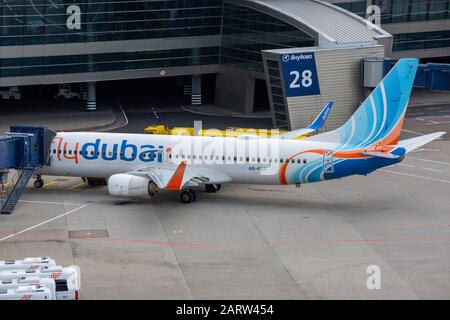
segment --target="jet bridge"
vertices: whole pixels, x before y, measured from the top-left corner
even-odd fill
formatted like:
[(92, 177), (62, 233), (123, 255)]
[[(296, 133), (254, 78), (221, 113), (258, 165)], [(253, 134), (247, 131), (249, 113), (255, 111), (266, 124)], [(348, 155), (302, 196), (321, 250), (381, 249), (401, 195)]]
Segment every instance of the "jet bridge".
[(0, 200), (0, 209), (2, 214), (12, 212), (24, 191), (29, 180), (38, 169), (44, 165), (49, 164), (50, 156), (50, 145), (56, 133), (46, 127), (11, 126), (10, 131), (0, 135), (0, 185), (1, 189)]

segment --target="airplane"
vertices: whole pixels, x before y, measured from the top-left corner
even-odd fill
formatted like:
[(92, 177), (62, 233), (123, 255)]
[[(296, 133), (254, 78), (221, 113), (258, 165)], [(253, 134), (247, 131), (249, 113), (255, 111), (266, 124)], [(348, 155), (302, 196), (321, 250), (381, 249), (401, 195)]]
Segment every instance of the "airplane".
[(185, 136), (85, 132), (58, 132), (51, 145), (50, 165), (40, 168), (37, 177), (43, 185), (41, 175), (91, 177), (106, 179), (108, 192), (111, 196), (152, 198), (160, 190), (178, 191), (182, 203), (196, 202), (196, 187), (205, 187), (206, 192), (217, 192), (222, 184), (229, 183), (284, 185), (297, 185), (337, 179), (354, 175), (366, 175), (378, 169), (396, 164), (402, 161), (407, 153), (442, 136), (446, 132), (438, 132), (410, 139), (399, 141), (401, 131), (418, 64), (418, 59), (401, 59), (391, 70), (349, 119), (340, 128), (299, 140), (250, 137), (219, 137)]
[(318, 133), (323, 127), (328, 117), (334, 104), (334, 101), (330, 100), (324, 107), (317, 117), (313, 120), (311, 124), (305, 128), (290, 131), (276, 135), (272, 135), (271, 138), (288, 139), (292, 139), (296, 140), (305, 138), (313, 135)]

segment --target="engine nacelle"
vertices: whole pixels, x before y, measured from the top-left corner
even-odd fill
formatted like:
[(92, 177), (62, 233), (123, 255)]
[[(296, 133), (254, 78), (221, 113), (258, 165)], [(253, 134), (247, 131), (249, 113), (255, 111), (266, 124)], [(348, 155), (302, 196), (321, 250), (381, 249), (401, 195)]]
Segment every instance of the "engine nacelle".
[(159, 190), (158, 186), (154, 182), (147, 178), (128, 174), (117, 174), (111, 176), (108, 180), (107, 187), (108, 185), (108, 192), (111, 196), (124, 197), (153, 197)]

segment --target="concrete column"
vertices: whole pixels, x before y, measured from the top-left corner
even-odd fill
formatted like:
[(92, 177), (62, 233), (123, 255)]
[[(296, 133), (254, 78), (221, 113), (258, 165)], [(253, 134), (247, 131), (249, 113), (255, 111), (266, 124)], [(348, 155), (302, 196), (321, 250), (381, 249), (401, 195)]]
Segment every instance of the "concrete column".
[(191, 77), (187, 76), (183, 78), (183, 92), (184, 96), (191, 96), (192, 92), (192, 81)]
[(193, 75), (192, 78), (192, 85), (191, 104), (194, 105), (201, 105), (202, 103), (202, 98), (201, 79), (201, 75)]
[(96, 111), (96, 83), (94, 82), (90, 82), (88, 83), (87, 84), (87, 94), (86, 111)]

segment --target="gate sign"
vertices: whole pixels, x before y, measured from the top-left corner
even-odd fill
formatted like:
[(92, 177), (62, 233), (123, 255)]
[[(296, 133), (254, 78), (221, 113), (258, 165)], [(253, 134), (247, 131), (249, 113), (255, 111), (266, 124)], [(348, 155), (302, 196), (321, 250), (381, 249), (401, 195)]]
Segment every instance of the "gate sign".
[(286, 97), (292, 97), (318, 95), (320, 94), (320, 90), (314, 53), (290, 53), (280, 55), (281, 64), (285, 87)]

